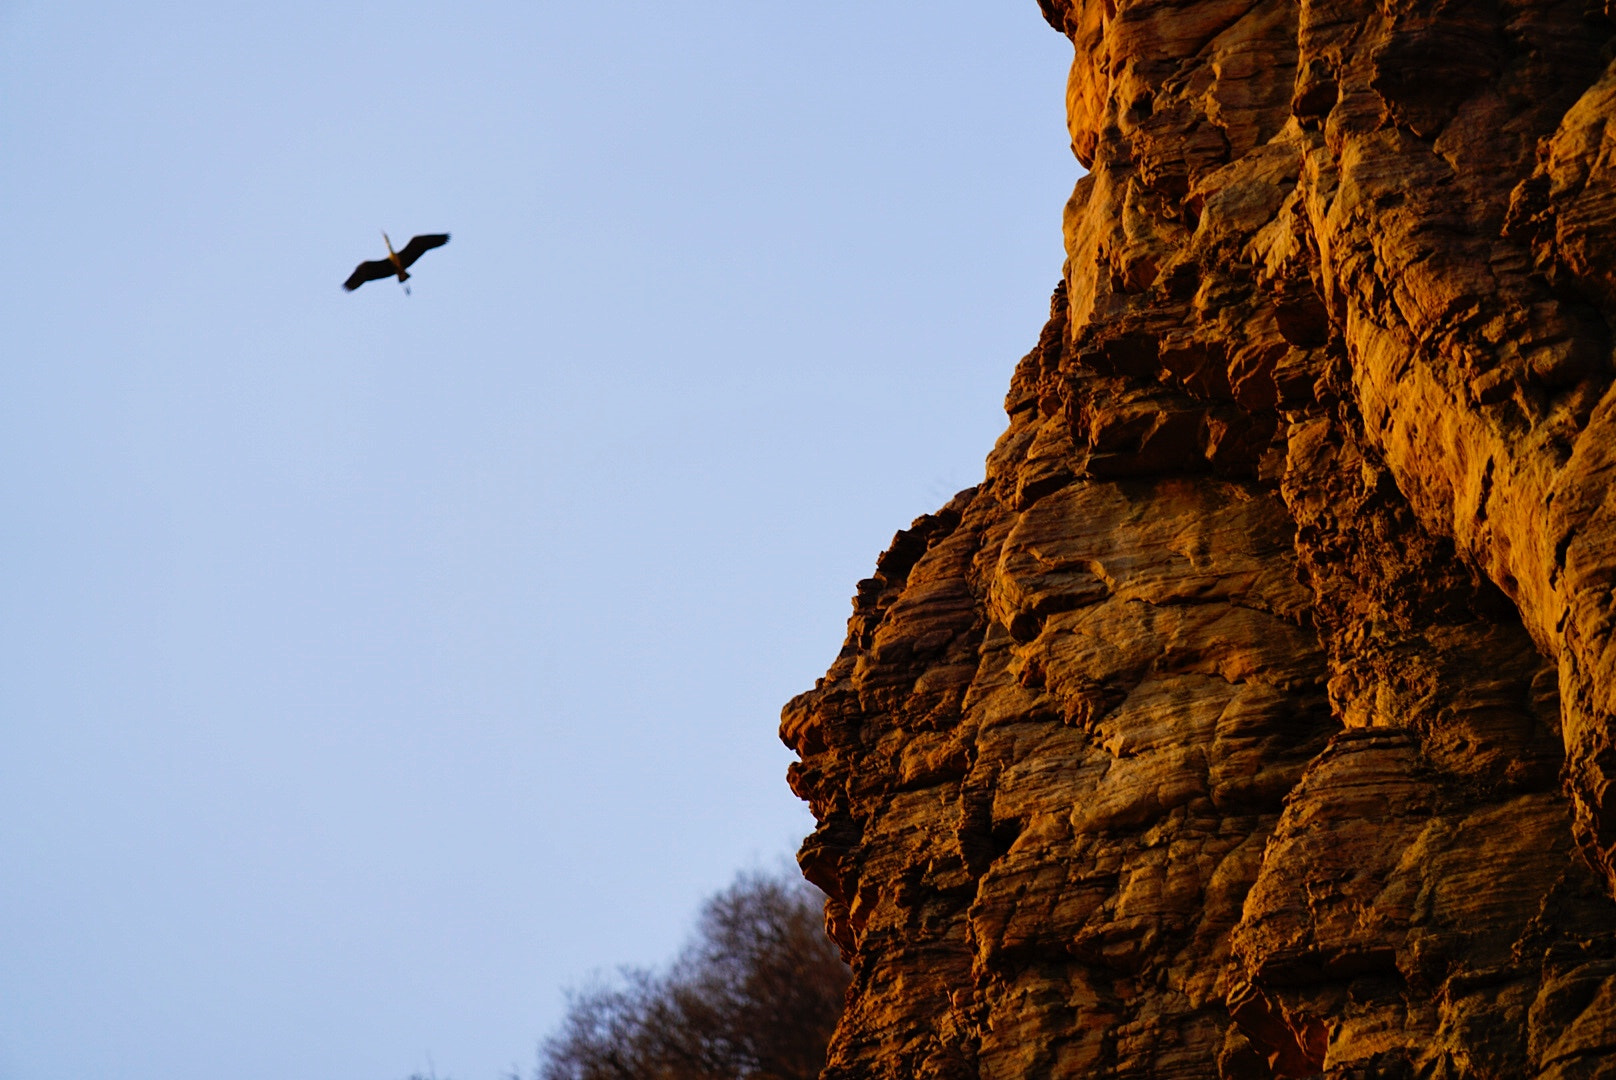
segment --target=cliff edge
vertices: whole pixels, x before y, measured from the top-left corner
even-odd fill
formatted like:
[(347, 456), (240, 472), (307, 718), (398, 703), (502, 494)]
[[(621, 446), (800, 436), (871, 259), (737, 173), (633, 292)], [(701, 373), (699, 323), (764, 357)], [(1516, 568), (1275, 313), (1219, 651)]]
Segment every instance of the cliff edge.
[(1046, 18), (1076, 46), (1067, 104), (1074, 152), (1087, 170), (1065, 211), (1066, 266), (1042, 337), (1016, 370), (983, 482), (900, 533), (857, 592), (846, 644), (825, 678), (785, 707), (781, 735), (800, 756), (789, 777), (820, 823), (799, 857), (855, 974), (826, 1078), (1616, 1078), (1616, 341), (1616, 0), (1038, 0)]

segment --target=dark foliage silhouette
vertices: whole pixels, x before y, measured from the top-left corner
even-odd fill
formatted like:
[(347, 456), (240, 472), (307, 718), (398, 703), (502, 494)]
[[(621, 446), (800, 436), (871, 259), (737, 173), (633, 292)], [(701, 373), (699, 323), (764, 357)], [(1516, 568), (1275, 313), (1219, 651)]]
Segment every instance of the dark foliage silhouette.
[(705, 905), (694, 939), (665, 974), (626, 969), (616, 982), (569, 994), (569, 1011), (559, 1030), (542, 1046), (538, 1080), (815, 1080), (824, 1064), (827, 1045), (841, 1010), (849, 973), (822, 927), (821, 896), (798, 880), (746, 873)]

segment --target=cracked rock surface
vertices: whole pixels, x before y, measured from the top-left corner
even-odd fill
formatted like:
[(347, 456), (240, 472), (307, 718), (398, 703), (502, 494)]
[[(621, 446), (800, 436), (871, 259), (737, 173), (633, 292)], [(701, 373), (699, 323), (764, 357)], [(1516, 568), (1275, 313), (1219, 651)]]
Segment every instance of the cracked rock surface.
[(805, 874), (828, 893), (827, 924), (855, 971), (826, 1078), (1616, 1078), (1616, 82), (1616, 0), (1039, 0), (1045, 18), (1076, 46), (1067, 100), (1073, 149), (1086, 170), (1064, 214), (1068, 260), (1039, 343), (1017, 367), (983, 482), (900, 533), (858, 589), (845, 646), (824, 679), (785, 708), (781, 735), (800, 756), (789, 777), (820, 823), (799, 854)]

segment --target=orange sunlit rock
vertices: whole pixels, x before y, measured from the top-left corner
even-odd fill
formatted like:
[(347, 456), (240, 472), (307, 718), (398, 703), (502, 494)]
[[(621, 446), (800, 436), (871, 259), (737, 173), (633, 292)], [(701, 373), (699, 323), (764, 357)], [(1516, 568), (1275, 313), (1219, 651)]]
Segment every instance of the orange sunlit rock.
[(823, 681), (785, 707), (781, 734), (803, 759), (790, 778), (821, 824), (800, 852), (804, 872), (830, 896), (826, 921), (855, 968), (848, 1006), (832, 1046), (828, 1078), (1616, 1077), (1616, 391), (1616, 2), (1398, 3), (1346, 0), (1039, 0), (1046, 17), (1076, 45), (1067, 101), (1074, 151), (1087, 168), (1064, 214), (1068, 261), (1039, 344), (1017, 367), (984, 481), (901, 533), (859, 590), (845, 648)]

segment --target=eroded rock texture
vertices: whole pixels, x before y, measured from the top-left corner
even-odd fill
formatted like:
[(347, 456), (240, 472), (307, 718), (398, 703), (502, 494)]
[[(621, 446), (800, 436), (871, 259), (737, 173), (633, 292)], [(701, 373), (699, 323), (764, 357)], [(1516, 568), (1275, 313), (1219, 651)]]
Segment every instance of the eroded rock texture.
[(1616, 393), (1616, 0), (1040, 0), (1046, 18), (1077, 47), (1068, 96), (1073, 148), (1086, 169), (1064, 219), (1069, 260), (1041, 341), (1017, 368), (984, 482), (900, 534), (859, 589), (845, 647), (824, 680), (786, 707), (781, 734), (803, 758), (790, 777), (821, 823), (800, 854), (805, 873), (829, 894), (828, 925), (856, 972), (827, 1077), (1616, 1078)]

